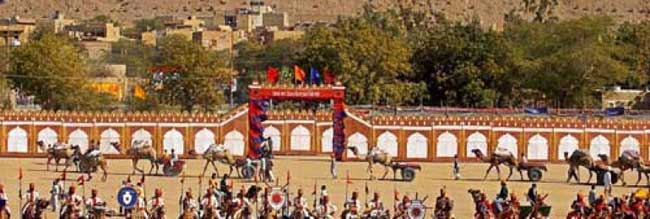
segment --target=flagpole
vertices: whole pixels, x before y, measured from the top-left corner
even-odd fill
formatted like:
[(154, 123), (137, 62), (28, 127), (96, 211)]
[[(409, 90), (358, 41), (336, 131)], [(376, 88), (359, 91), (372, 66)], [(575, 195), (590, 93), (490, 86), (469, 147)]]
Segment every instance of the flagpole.
[(348, 188), (350, 181), (349, 174), (349, 170), (346, 171), (346, 177), (347, 175), (346, 179), (345, 188), (345, 202), (349, 201), (348, 200)]
[(18, 188), (19, 202), (19, 208), (22, 208), (22, 198), (23, 200), (22, 191), (22, 184), (23, 172), (21, 167), (19, 170), (19, 184)]
[(184, 185), (185, 173), (183, 173), (181, 177), (181, 190), (179, 198), (179, 216), (182, 216), (183, 208), (183, 203), (184, 189)]

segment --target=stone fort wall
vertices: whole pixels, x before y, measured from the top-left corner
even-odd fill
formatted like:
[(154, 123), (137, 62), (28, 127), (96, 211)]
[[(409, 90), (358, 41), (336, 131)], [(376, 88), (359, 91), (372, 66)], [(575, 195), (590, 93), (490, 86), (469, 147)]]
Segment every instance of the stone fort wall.
[[(473, 160), (472, 149), (479, 149), (485, 152), (503, 148), (530, 160), (549, 161), (563, 161), (563, 152), (570, 152), (578, 148), (588, 149), (594, 156), (598, 154), (619, 155), (622, 151), (630, 149), (639, 151), (645, 159), (649, 158), (650, 121), (640, 120), (555, 118), (493, 116), (399, 116), (364, 117), (350, 109), (345, 120), (346, 145), (359, 147), (361, 154), (376, 146), (382, 148), (400, 160), (417, 161), (448, 161), (457, 153), (462, 160)], [(0, 157), (35, 157), (44, 155), (36, 145), (37, 140), (50, 144), (60, 141), (79, 145), (85, 149), (91, 140), (99, 141), (102, 152), (111, 158), (122, 158), (133, 140), (148, 140), (160, 152), (174, 148), (177, 152), (186, 156), (195, 152), (200, 154), (212, 143), (224, 144), (237, 155), (246, 155), (248, 134), (247, 107), (241, 106), (224, 115), (210, 114), (150, 113), (98, 113), (64, 112), (0, 112)], [(268, 113), (270, 119), (263, 123), (265, 127), (264, 135), (273, 139), (275, 153), (286, 155), (308, 155), (329, 154), (332, 150), (332, 116), (330, 111), (307, 112), (303, 111), (274, 111)], [(120, 142), (120, 148), (111, 147), (110, 142)], [(350, 153), (343, 157), (353, 158)]]

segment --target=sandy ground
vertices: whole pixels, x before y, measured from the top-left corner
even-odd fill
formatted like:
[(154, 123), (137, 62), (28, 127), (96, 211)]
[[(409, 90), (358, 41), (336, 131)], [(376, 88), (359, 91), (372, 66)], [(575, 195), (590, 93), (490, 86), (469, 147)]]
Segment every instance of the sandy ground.
[[(470, 187), (485, 190), (489, 196), (494, 197), (499, 189), (496, 173), (491, 174), (486, 181), (481, 180), (488, 165), (475, 163), (462, 164), (462, 180), (457, 181), (451, 180), (451, 164), (443, 163), (423, 163), (423, 171), (419, 172), (414, 182), (388, 181), (368, 181), (365, 170), (366, 164), (360, 162), (338, 163), (339, 179), (332, 179), (329, 173), (329, 162), (326, 158), (316, 157), (279, 157), (276, 161), (276, 174), (283, 184), (286, 180), (287, 170), (291, 173), (291, 189), (294, 194), (299, 187), (310, 195), (315, 183), (326, 184), (335, 204), (340, 206), (345, 196), (345, 173), (349, 171), (352, 183), (349, 187), (349, 191), (359, 191), (362, 199), (366, 182), (371, 192), (380, 192), (385, 204), (393, 205), (392, 196), (395, 188), (402, 194), (407, 193), (413, 195), (417, 192), (421, 197), (430, 196), (427, 203), (431, 207), (440, 187), (446, 186), (450, 195), (455, 202), (454, 212), (457, 218), (471, 218), (473, 211), (473, 205), (467, 191)], [(20, 167), (24, 169), (23, 190), (31, 182), (35, 183), (42, 197), (49, 197), (49, 191), (52, 180), (61, 174), (46, 170), (45, 159), (26, 159), (2, 158), (0, 162), (1, 181), (5, 184), (6, 191), (8, 191), (12, 210), (18, 212), (17, 188), (19, 183), (17, 177)], [(552, 207), (552, 219), (565, 217), (569, 205), (579, 190), (586, 194), (589, 189), (588, 185), (568, 184), (564, 182), (566, 174), (566, 165), (550, 165), (549, 171), (545, 173), (543, 181), (538, 184), (540, 193), (550, 193), (549, 203)], [(90, 194), (91, 187), (99, 189), (101, 197), (106, 200), (113, 209), (118, 207), (115, 197), (121, 182), (131, 171), (130, 160), (109, 160), (109, 179), (102, 183), (97, 175), (92, 181), (86, 183), (86, 193)], [(146, 178), (147, 195), (152, 195), (155, 188), (163, 188), (166, 202), (171, 217), (175, 217), (178, 210), (178, 200), (181, 188), (178, 178), (172, 177), (152, 176)], [(186, 169), (187, 178), (185, 188), (192, 186), (194, 192), (198, 191), (198, 178), (203, 166), (203, 160), (190, 160)], [(530, 182), (509, 181), (510, 192), (515, 192), (523, 201)], [(620, 185), (614, 188), (614, 193), (620, 194), (637, 190), (633, 187), (622, 187)], [(75, 181), (78, 174), (68, 173), (66, 187)], [(636, 174), (627, 173), (628, 183), (636, 181)], [(236, 179), (235, 187), (251, 183)], [(221, 171), (227, 170), (226, 166), (218, 166)], [(53, 213), (49, 213), (48, 218), (57, 218)], [(587, 173), (582, 172), (581, 176), (586, 180)], [(375, 175), (381, 174), (377, 165)], [(310, 203), (313, 201), (313, 196), (309, 195)], [(140, 164), (143, 168), (146, 164)], [(140, 178), (134, 177), (134, 181)]]

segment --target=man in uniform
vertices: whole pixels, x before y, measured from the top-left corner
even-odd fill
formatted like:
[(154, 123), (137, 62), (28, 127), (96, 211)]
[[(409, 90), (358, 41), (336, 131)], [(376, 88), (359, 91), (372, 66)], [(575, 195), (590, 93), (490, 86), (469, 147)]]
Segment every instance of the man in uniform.
[(367, 206), (368, 208), (366, 213), (370, 215), (370, 217), (378, 217), (385, 213), (383, 212), (385, 211), (384, 206), (381, 200), (380, 201), (380, 197), (379, 193), (375, 192), (373, 195), (373, 198), (367, 204)]
[(94, 213), (96, 209), (96, 207), (100, 207), (105, 205), (104, 201), (99, 197), (98, 196), (98, 192), (96, 189), (92, 189), (91, 192), (91, 197), (88, 199), (87, 199), (85, 204), (88, 212), (90, 213)]
[(50, 204), (52, 207), (52, 212), (56, 212), (59, 208), (59, 201), (64, 192), (63, 190), (64, 190), (60, 182), (61, 180), (60, 178), (56, 178), (52, 183), (52, 187), (50, 191)]
[(407, 214), (408, 209), (410, 208), (411, 202), (410, 198), (406, 195), (405, 194), (400, 202), (399, 200), (399, 196), (398, 198), (396, 194), (395, 200), (399, 201), (399, 202), (395, 207), (396, 214), (394, 215), (398, 218), (407, 218), (408, 215)]
[(22, 214), (25, 214), (28, 206), (32, 205), (36, 203), (36, 201), (40, 199), (40, 196), (38, 192), (36, 191), (34, 183), (30, 183), (29, 186), (29, 188), (24, 196), (24, 198), (26, 201), (21, 210)]
[(303, 193), (302, 189), (298, 189), (297, 195), (293, 200), (294, 213), (300, 212), (303, 216), (304, 217), (310, 216), (307, 208), (308, 204), (306, 199), (303, 195)]
[(451, 218), (451, 211), (453, 207), (453, 202), (447, 195), (446, 191), (443, 187), (441, 190), (440, 188), (440, 194), (436, 199), (436, 203), (434, 211), (436, 218), (442, 219), (446, 219)]
[(325, 196), (321, 198), (321, 202), (320, 204), (316, 210), (319, 219), (334, 219), (334, 214), (336, 213), (337, 209), (335, 205), (329, 202), (329, 200), (328, 196)]
[(192, 212), (193, 216), (193, 218), (199, 218), (198, 211), (197, 212), (198, 206), (196, 201), (193, 197), (191, 190), (189, 190), (185, 192), (185, 196), (182, 201), (182, 206), (181, 206), (184, 213), (189, 211)]
[(345, 211), (349, 212), (346, 214), (346, 218), (350, 219), (355, 218), (360, 218), (360, 213), (363, 212), (362, 206), (360, 200), (358, 200), (358, 192), (354, 191), (356, 192), (352, 192), (352, 195), (350, 199), (345, 201), (347, 202), (344, 205)]
[[(150, 203), (151, 208), (150, 209), (151, 214), (154, 215), (164, 213), (164, 206), (165, 208), (164, 200), (162, 197), (162, 191), (160, 188), (156, 188), (154, 194)], [(165, 215), (158, 215), (162, 218), (165, 218)]]
[(61, 216), (66, 215), (66, 214), (71, 215), (75, 214), (78, 215), (81, 209), (81, 205), (83, 201), (82, 197), (77, 194), (76, 191), (76, 186), (72, 185), (71, 187), (70, 185), (68, 192), (65, 196), (65, 198), (63, 206), (60, 214)]
[(139, 187), (135, 187), (135, 189), (137, 196), (136, 208), (135, 208), (137, 212), (135, 213), (142, 214), (140, 215), (144, 218), (148, 218), (149, 217), (147, 212), (146, 209), (146, 202), (145, 197), (144, 197), (142, 188), (138, 186)]
[(0, 200), (4, 202), (4, 207), (3, 205), (0, 209), (0, 213), (3, 209), (5, 211), (9, 219), (11, 216), (11, 211), (9, 207), (9, 203), (8, 196), (5, 192), (4, 189), (4, 184), (0, 184)]

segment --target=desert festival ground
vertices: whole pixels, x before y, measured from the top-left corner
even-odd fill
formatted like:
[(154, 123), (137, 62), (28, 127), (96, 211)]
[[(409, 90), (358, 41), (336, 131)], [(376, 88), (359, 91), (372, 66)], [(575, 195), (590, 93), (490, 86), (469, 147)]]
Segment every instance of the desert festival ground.
[[(332, 179), (329, 173), (329, 160), (324, 157), (277, 157), (274, 171), (283, 184), (286, 180), (287, 170), (291, 175), (291, 189), (294, 194), (299, 187), (310, 195), (315, 183), (327, 185), (331, 197), (335, 204), (341, 205), (345, 196), (346, 171), (349, 171), (352, 183), (349, 187), (349, 191), (358, 191), (364, 201), (364, 188), (367, 183), (371, 193), (376, 191), (382, 195), (384, 203), (392, 206), (393, 189), (397, 189), (400, 193), (413, 195), (417, 192), (421, 197), (430, 196), (426, 204), (432, 206), (440, 188), (446, 186), (449, 194), (455, 202), (454, 214), (459, 218), (471, 218), (474, 208), (467, 190), (471, 188), (484, 190), (492, 199), (500, 189), (496, 173), (492, 173), (486, 181), (482, 180), (487, 164), (471, 163), (462, 164), (462, 180), (455, 181), (451, 179), (451, 163), (422, 163), (423, 169), (413, 182), (408, 182), (385, 180), (367, 181), (366, 163), (358, 162), (338, 163), (339, 179)], [(19, 210), (17, 189), (19, 182), (17, 178), (19, 167), (23, 167), (24, 175), (22, 185), (24, 190), (31, 181), (35, 183), (42, 197), (49, 197), (49, 190), (53, 179), (62, 174), (46, 170), (45, 159), (3, 158), (0, 161), (1, 182), (5, 184), (5, 189), (9, 194), (11, 208), (15, 215)], [(538, 185), (540, 193), (550, 193), (548, 204), (553, 206), (551, 218), (564, 218), (571, 202), (579, 191), (588, 194), (589, 185), (565, 184), (567, 166), (562, 164), (549, 165), (549, 171), (545, 173), (544, 178)], [(88, 195), (93, 187), (98, 189), (101, 197), (107, 201), (110, 207), (117, 208), (116, 194), (122, 181), (131, 173), (131, 160), (109, 160), (109, 176), (107, 182), (101, 182), (98, 175), (84, 186)], [(169, 217), (176, 217), (178, 210), (178, 202), (181, 186), (178, 178), (172, 177), (152, 176), (146, 178), (146, 192), (148, 196), (152, 195), (155, 188), (163, 188)], [(203, 166), (203, 160), (189, 160), (186, 172), (185, 188), (192, 187), (196, 197), (198, 189), (198, 178)], [(509, 183), (510, 192), (514, 192), (525, 202), (524, 194), (531, 184), (526, 181), (519, 181), (517, 173)], [(623, 187), (619, 185), (614, 188), (614, 194), (630, 193), (638, 188), (632, 187)], [(77, 173), (68, 173), (67, 187), (77, 178)], [(236, 179), (234, 183), (236, 188), (253, 183)], [(626, 175), (629, 183), (635, 183), (636, 173)], [(376, 176), (384, 170), (376, 166)], [(583, 169), (581, 175), (585, 181), (587, 174)], [(55, 214), (48, 212), (48, 218), (56, 218)], [(219, 165), (220, 172), (228, 169), (224, 166)], [(310, 203), (313, 201), (313, 196), (309, 195)], [(203, 189), (208, 178), (203, 181)], [(149, 167), (142, 163), (138, 166)], [(139, 176), (132, 179), (138, 180)]]

